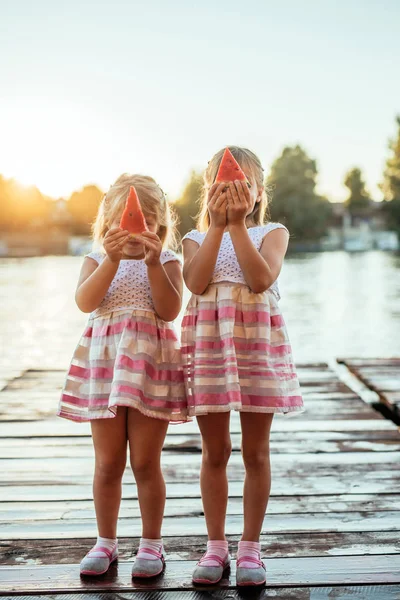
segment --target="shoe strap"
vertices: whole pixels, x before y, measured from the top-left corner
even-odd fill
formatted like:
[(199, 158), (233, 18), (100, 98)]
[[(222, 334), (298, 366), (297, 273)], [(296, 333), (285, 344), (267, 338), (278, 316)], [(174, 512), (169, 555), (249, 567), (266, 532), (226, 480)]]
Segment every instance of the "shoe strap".
[(88, 553), (87, 556), (89, 556), (93, 553), (96, 552), (105, 554), (107, 558), (111, 561), (113, 556), (113, 552), (107, 548), (105, 547), (100, 546), (96, 547), (95, 545)]
[(237, 559), (237, 566), (240, 567), (241, 563), (245, 562), (249, 562), (254, 563), (257, 567), (261, 567), (265, 570), (266, 568), (264, 562), (259, 559), (257, 559), (251, 556), (243, 556)]
[(202, 562), (206, 560), (212, 560), (219, 563), (220, 566), (225, 566), (227, 560), (226, 558), (224, 559), (219, 556), (220, 555), (213, 554), (206, 552), (201, 558), (198, 563), (201, 567)]
[(140, 558), (139, 554), (142, 552), (145, 553), (150, 554), (154, 556), (159, 559), (163, 558), (162, 557), (162, 551), (157, 551), (150, 548), (142, 547), (140, 547), (136, 556)]

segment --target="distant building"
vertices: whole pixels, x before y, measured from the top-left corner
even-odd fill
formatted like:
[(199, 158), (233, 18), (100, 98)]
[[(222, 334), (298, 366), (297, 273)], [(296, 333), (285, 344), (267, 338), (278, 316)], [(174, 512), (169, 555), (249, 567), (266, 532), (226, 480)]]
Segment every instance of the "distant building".
[(328, 230), (328, 234), (321, 243), (322, 250), (330, 250), (343, 249), (349, 251), (364, 251), (373, 249), (388, 250), (399, 250), (399, 241), (395, 232), (388, 230), (385, 216), (382, 210), (382, 203), (371, 201), (369, 208), (352, 215), (343, 203), (332, 203), (333, 213), (330, 226)]

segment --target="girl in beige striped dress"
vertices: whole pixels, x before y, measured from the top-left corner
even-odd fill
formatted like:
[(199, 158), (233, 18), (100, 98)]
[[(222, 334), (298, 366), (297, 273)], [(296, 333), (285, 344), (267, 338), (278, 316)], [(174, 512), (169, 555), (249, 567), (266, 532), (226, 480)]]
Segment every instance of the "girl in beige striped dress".
[[(142, 537), (132, 573), (135, 577), (153, 577), (163, 571), (164, 561), (161, 530), (165, 499), (165, 485), (160, 466), (160, 456), (169, 422), (185, 422), (187, 412), (179, 343), (172, 321), (177, 317), (181, 306), (182, 282), (181, 266), (177, 255), (166, 247), (173, 234), (171, 214), (164, 193), (152, 178), (136, 175), (123, 175), (112, 186), (102, 201), (94, 228), (95, 240), (101, 248), (85, 257), (76, 292), (76, 301), (81, 311), (90, 313), (88, 323), (74, 353), (59, 407), (59, 416), (76, 421), (90, 421), (95, 452), (94, 498), (99, 536), (96, 544), (81, 562), (81, 575), (101, 575), (118, 556), (116, 530), (121, 494), (121, 481), (125, 469), (128, 446), (131, 465), (136, 481), (142, 520)], [(131, 185), (135, 187), (149, 230), (132, 238), (128, 232), (120, 229), (119, 223)]]
[(264, 223), (267, 203), (260, 160), (250, 150), (237, 147), (228, 147), (246, 176), (247, 181), (214, 183), (224, 150), (217, 153), (210, 162), (204, 176), (205, 186), (199, 228), (188, 233), (183, 239), (184, 279), (192, 294), (182, 324), (182, 355), (189, 413), (197, 418), (202, 437), (201, 491), (209, 539), (206, 552), (193, 573), (194, 582), (213, 584), (220, 580), (230, 561), (224, 527), (228, 494), (226, 468), (231, 450), (229, 428), (230, 410), (239, 410), (242, 432), (242, 452), (246, 474), (244, 485), (244, 531), (238, 548), (237, 585), (256, 585), (265, 583), (265, 567), (260, 558), (259, 538), (270, 490), (269, 437), (274, 413), (289, 414), (302, 410), (303, 405), (286, 327), (278, 304), (279, 296), (277, 280), (290, 238), (287, 229), (279, 223)]

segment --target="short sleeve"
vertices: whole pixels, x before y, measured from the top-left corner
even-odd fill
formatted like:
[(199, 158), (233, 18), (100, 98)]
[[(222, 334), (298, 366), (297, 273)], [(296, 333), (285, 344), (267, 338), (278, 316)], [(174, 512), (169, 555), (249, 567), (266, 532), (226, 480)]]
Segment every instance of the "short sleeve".
[(168, 262), (175, 261), (179, 262), (181, 265), (181, 260), (177, 254), (171, 250), (166, 250), (161, 253), (160, 260), (161, 264), (164, 264)]
[(204, 234), (195, 229), (194, 229), (190, 231), (182, 238), (182, 243), (185, 239), (189, 239), (195, 242), (200, 245), (201, 245), (204, 239)]
[(267, 234), (277, 229), (285, 229), (290, 236), (290, 234), (288, 230), (283, 224), (279, 223), (269, 223), (261, 227), (261, 242)]
[(94, 260), (99, 264), (102, 262), (105, 256), (105, 254), (101, 252), (97, 251), (94, 251), (84, 256)]

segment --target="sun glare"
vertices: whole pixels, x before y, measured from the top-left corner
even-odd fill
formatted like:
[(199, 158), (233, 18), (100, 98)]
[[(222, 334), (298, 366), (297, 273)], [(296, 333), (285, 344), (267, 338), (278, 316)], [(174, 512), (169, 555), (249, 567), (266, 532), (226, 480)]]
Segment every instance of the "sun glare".
[(7, 108), (7, 119), (2, 124), (2, 138), (7, 140), (7, 146), (0, 150), (0, 161), (2, 165), (2, 175), (16, 179), (23, 186), (35, 185), (44, 194), (55, 198), (70, 195), (76, 188), (76, 181), (87, 182), (88, 178), (85, 174), (87, 163), (83, 160), (79, 160), (86, 146), (89, 152), (95, 153), (98, 146), (96, 132), (91, 130), (84, 108), (79, 109), (73, 105), (58, 103), (53, 99), (40, 98), (24, 99)]

